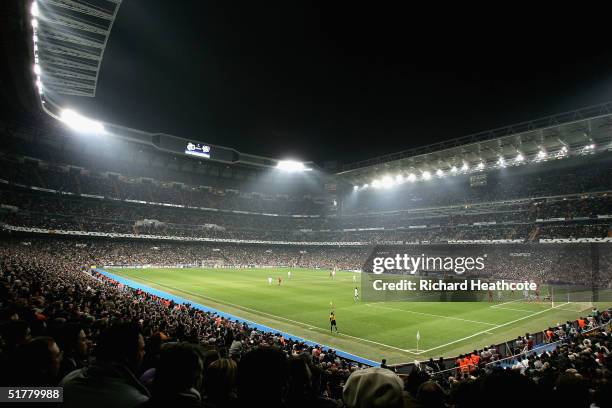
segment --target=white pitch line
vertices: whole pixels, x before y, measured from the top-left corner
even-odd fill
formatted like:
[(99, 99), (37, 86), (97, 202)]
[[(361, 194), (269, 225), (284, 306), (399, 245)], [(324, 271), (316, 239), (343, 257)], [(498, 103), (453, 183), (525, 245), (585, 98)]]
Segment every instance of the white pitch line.
[(499, 304), (496, 304), (489, 307), (493, 308), (498, 308), (502, 306), (503, 305), (518, 302), (525, 300), (523, 299), (516, 299), (516, 300), (504, 302)]
[[(214, 298), (200, 294), (198, 294), (182, 289), (160, 284), (141, 277), (142, 280), (152, 283), (152, 284), (168, 288), (189, 294), (196, 297), (211, 300), (217, 303), (231, 306), (240, 309), (245, 309), (256, 313), (270, 316), (276, 319), (283, 320), (306, 327), (310, 330), (316, 330), (327, 333), (326, 329), (321, 328), (280, 316), (261, 311), (244, 306), (233, 304), (229, 302), (218, 300)], [(338, 335), (347, 337), (361, 341), (370, 343), (386, 347), (392, 349), (411, 354), (417, 354), (404, 349), (371, 340), (361, 338), (342, 333), (335, 333)]]
[(486, 330), (481, 331), (457, 340), (444, 344), (425, 350), (421, 351), (419, 354), (425, 353), (457, 343), (477, 336), (486, 333), (490, 330), (494, 330), (517, 322), (546, 312), (556, 308), (559, 306), (554, 306), (554, 307), (533, 313), (523, 317), (510, 321)]
[(525, 313), (529, 313), (532, 311), (520, 309), (509, 308), (503, 307), (495, 307), (496, 310), (507, 310), (521, 312)]
[(475, 323), (493, 326), (496, 326), (497, 324), (479, 321), (467, 319), (451, 316), (446, 316), (428, 313), (408, 310), (402, 309), (393, 308), (385, 306), (381, 306), (374, 304), (368, 304), (373, 307), (378, 308), (392, 310), (401, 312), (414, 314), (427, 316), (447, 319), (456, 320), (467, 322)]

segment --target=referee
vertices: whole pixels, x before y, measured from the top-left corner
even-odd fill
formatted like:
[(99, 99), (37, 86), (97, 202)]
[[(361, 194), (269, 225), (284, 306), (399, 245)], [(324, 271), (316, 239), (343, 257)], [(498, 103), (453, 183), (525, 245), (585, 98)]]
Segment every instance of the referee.
[(332, 311), (330, 314), (329, 321), (330, 319), (330, 331), (333, 332), (334, 327), (336, 330), (336, 332), (338, 332), (336, 318), (335, 313)]

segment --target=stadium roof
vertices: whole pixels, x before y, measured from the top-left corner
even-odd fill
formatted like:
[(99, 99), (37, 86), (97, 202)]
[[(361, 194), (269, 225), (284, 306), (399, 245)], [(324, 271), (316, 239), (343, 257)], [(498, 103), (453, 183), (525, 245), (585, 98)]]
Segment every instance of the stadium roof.
[(122, 0), (34, 0), (31, 7), (35, 65), (35, 71), (39, 81), (37, 84), (41, 93), (49, 90), (59, 94), (90, 97), (95, 97), (100, 68), (107, 42)]
[(581, 154), (588, 154), (606, 150), (612, 150), (612, 102), (556, 115), (475, 134), (354, 163), (346, 166), (337, 176), (355, 185), (371, 183), (373, 179), (387, 175), (403, 175), (428, 173), (433, 175), (440, 170), (440, 174), (451, 172), (474, 172), (492, 168), (496, 168)]

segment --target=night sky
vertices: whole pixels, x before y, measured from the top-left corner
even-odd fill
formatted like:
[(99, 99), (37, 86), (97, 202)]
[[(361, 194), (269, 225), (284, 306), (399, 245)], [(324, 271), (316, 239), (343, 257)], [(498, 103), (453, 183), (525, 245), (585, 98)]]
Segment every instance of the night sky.
[(289, 156), (321, 163), (331, 159), (346, 163), (612, 100), (612, 47), (595, 45), (596, 33), (552, 18), (513, 16), (499, 10), (489, 17), (461, 17), (448, 10), (444, 19), (440, 10), (423, 11), (392, 7), (377, 1), (360, 7), (355, 3), (321, 2), (317, 7), (308, 1), (261, 2), (124, 0), (106, 49), (96, 99), (74, 98), (68, 104), (95, 118), (150, 131), (159, 131), (234, 148), (249, 153), (279, 158)]

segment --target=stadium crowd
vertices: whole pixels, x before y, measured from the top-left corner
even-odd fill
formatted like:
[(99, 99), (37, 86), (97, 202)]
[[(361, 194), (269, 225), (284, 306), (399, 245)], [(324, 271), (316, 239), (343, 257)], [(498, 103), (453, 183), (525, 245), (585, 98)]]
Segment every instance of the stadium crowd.
[[(133, 200), (233, 210), (283, 214), (319, 214), (323, 209), (321, 199), (315, 199), (308, 196), (291, 195), (273, 191), (241, 191), (231, 188), (225, 188), (192, 184), (198, 178), (193, 174), (181, 171), (173, 180), (153, 179), (149, 177), (125, 176), (116, 173), (113, 168), (97, 171), (68, 166), (72, 163), (65, 164), (44, 162), (43, 166), (36, 162), (12, 157), (0, 156), (0, 177), (12, 183), (76, 194), (103, 196), (110, 199)], [(147, 173), (151, 174), (151, 169), (147, 169)], [(225, 179), (224, 186), (229, 183)], [(171, 174), (169, 170), (164, 175)]]
[(370, 242), (387, 241), (422, 242), (444, 242), (449, 240), (498, 239), (519, 239), (533, 241), (539, 238), (606, 237), (610, 230), (610, 219), (603, 217), (612, 215), (612, 198), (607, 195), (543, 203), (537, 201), (480, 210), (475, 213), (465, 213), (465, 208), (457, 208), (444, 215), (433, 215), (437, 210), (363, 216), (301, 218), (227, 213), (94, 199), (67, 197), (41, 193), (26, 193), (21, 189), (0, 188), (0, 195), (0, 220), (10, 225), (45, 229), (203, 238), (284, 241)]
[[(2, 296), (0, 327), (2, 370), (0, 384), (39, 386), (63, 385), (66, 406), (136, 406), (150, 399), (151, 406), (171, 403), (175, 406), (201, 406), (202, 401), (210, 407), (251, 404), (255, 401), (267, 402), (277, 407), (281, 383), (291, 376), (292, 397), (297, 406), (336, 406), (329, 402), (341, 398), (343, 382), (360, 366), (338, 357), (334, 351), (297, 342), (278, 334), (261, 332), (247, 325), (131, 289), (84, 267), (91, 262), (84, 251), (67, 253), (60, 257), (53, 253), (22, 245), (1, 245), (0, 250), (0, 277)], [(92, 348), (96, 359), (89, 361)]]
[[(497, 348), (492, 347), (457, 358), (457, 367), (450, 370), (444, 360), (419, 363), (408, 375), (398, 376), (392, 368), (366, 368), (341, 358), (333, 351), (291, 340), (278, 333), (264, 333), (245, 324), (129, 288), (90, 269), (89, 264), (100, 259), (101, 251), (127, 254), (129, 249), (104, 248), (73, 241), (47, 242), (8, 240), (0, 243), (0, 340), (0, 384), (15, 386), (64, 386), (64, 406), (75, 407), (155, 407), (160, 406), (203, 407), (241, 407), (245, 406), (290, 407), (430, 407), (515, 406), (517, 401), (509, 395), (522, 395), (522, 405), (590, 406), (601, 407), (609, 406), (612, 359), (609, 329), (591, 329), (610, 321), (610, 313), (594, 311), (590, 316), (545, 330), (546, 342), (562, 341), (560, 347), (536, 355), (531, 335), (513, 341), (514, 352), (523, 354), (513, 360), (489, 364), (500, 358)], [(185, 260), (191, 259), (184, 247)]]

